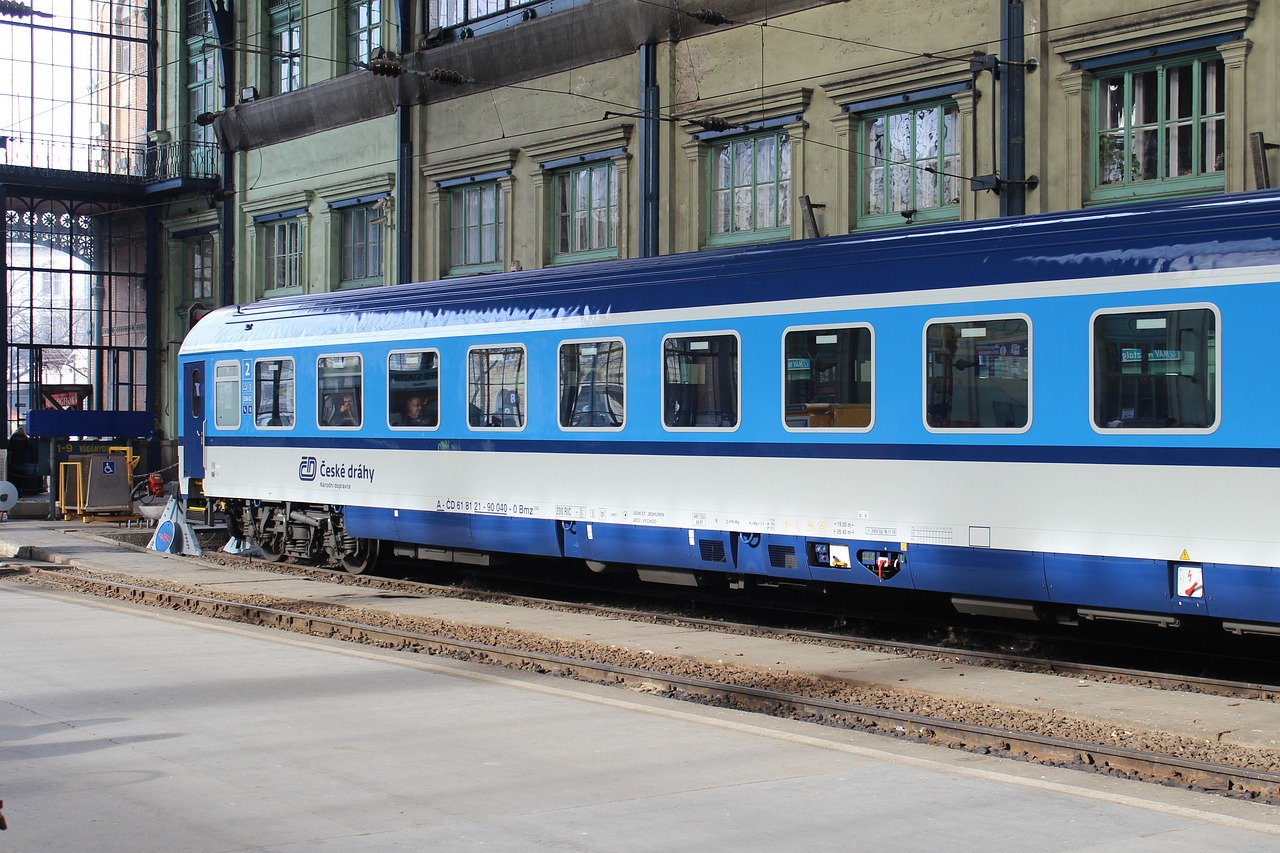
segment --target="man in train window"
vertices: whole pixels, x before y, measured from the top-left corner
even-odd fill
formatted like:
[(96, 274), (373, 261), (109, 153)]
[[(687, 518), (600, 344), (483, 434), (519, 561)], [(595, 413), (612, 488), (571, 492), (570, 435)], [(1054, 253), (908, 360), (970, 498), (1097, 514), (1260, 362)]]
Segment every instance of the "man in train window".
[(338, 396), (338, 401), (326, 421), (327, 426), (356, 426), (357, 422), (354, 410), (354, 399), (352, 394), (344, 393)]

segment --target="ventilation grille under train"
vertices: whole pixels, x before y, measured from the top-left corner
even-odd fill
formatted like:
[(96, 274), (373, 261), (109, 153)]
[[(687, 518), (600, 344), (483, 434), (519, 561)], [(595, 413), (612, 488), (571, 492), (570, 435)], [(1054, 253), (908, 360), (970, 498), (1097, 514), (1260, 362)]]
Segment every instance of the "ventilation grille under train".
[(705, 561), (722, 563), (726, 561), (724, 543), (717, 540), (699, 540), (699, 544), (701, 559)]
[(798, 566), (796, 559), (794, 547), (779, 545), (768, 545), (769, 560), (771, 567), (776, 568), (796, 569)]

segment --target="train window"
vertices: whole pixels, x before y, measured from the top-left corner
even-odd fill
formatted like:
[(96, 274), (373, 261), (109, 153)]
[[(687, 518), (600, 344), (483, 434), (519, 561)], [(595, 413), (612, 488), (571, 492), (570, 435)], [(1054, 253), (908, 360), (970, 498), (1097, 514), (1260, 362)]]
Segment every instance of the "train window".
[(711, 428), (732, 429), (738, 426), (739, 388), (738, 340), (733, 334), (706, 334), (694, 336), (672, 336), (664, 339), (664, 369), (663, 402), (664, 424), (667, 428)]
[(255, 363), (255, 424), (260, 427), (283, 428), (293, 428), (296, 409), (295, 388), (295, 366), (292, 358), (260, 359)]
[(868, 326), (788, 330), (784, 337), (784, 423), (791, 429), (813, 428), (868, 429), (872, 420), (872, 333)]
[(472, 348), (468, 353), (468, 425), (474, 428), (521, 428), (525, 425), (526, 359), (525, 349), (521, 346)]
[(433, 351), (392, 352), (388, 359), (388, 421), (392, 427), (422, 428), (432, 428), (437, 426), (439, 421), (439, 355)]
[(930, 430), (1025, 430), (1029, 427), (1030, 404), (1030, 338), (1028, 320), (1020, 317), (995, 317), (976, 319), (936, 321), (927, 325), (925, 336), (926, 362), (925, 419)]
[(234, 429), (239, 427), (241, 418), (241, 391), (239, 362), (219, 362), (215, 367), (215, 427), (225, 429)]
[(1218, 423), (1217, 314), (1210, 306), (1118, 312), (1101, 312), (1093, 317), (1092, 408), (1095, 429), (1205, 430), (1214, 428)]
[(588, 341), (560, 345), (559, 370), (559, 424), (565, 428), (622, 428), (625, 420), (625, 363), (623, 342), (618, 340)]
[(361, 426), (363, 418), (362, 379), (362, 359), (358, 354), (320, 356), (316, 366), (319, 422), (322, 427), (334, 427), (357, 428)]

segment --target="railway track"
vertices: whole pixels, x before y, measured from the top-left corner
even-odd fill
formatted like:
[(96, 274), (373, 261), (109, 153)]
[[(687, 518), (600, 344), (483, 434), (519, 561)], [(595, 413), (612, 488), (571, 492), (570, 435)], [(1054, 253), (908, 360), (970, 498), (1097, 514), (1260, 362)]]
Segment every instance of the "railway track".
[[(1105, 665), (1082, 660), (970, 648), (966, 644), (940, 645), (839, 632), (777, 627), (722, 618), (710, 618), (623, 606), (595, 604), (544, 597), (364, 575), (355, 576), (336, 570), (265, 564), (271, 570), (336, 582), (427, 595), (454, 595), (482, 601), (540, 607), (548, 607), (622, 619), (634, 619), (752, 636), (769, 637), (795, 642), (811, 642), (839, 648), (868, 649), (994, 667), (1127, 684), (1176, 692), (1192, 692), (1251, 700), (1280, 702), (1280, 684), (1174, 673), (1150, 669)], [(989, 643), (1008, 642), (1011, 636), (1006, 630), (997, 637), (983, 637)], [(1093, 653), (1098, 655), (1110, 647), (1097, 646)], [(663, 601), (662, 597), (650, 595), (648, 601)], [(1014, 641), (1032, 643), (1029, 636)], [(589, 592), (599, 595), (599, 588), (589, 588)]]
[(183, 591), (161, 589), (50, 568), (38, 568), (38, 574), (53, 585), (142, 604), (382, 647), (557, 674), (587, 681), (610, 684), (683, 699), (913, 739), (934, 744), (1103, 773), (1280, 804), (1280, 773), (1091, 741), (1057, 737), (841, 701), (803, 693), (773, 690), (727, 680), (698, 679), (660, 668), (641, 668), (468, 640), (327, 616), (286, 607), (257, 604)]

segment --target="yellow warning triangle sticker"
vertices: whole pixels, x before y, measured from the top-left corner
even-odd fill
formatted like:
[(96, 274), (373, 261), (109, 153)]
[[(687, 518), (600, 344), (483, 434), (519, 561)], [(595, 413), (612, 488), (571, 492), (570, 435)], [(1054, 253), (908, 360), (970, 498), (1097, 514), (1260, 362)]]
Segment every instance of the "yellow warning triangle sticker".
[(1185, 561), (1189, 561), (1190, 557), (1188, 552), (1185, 548), (1180, 556), (1180, 560)]

